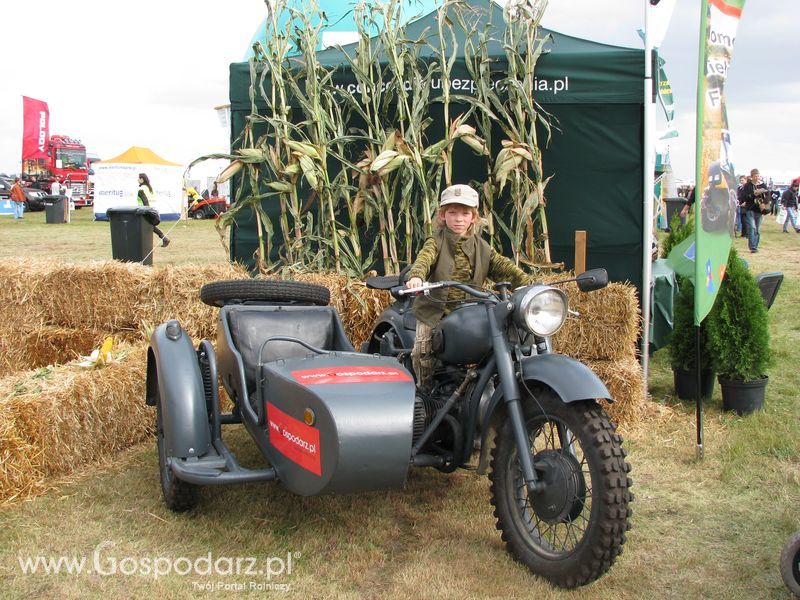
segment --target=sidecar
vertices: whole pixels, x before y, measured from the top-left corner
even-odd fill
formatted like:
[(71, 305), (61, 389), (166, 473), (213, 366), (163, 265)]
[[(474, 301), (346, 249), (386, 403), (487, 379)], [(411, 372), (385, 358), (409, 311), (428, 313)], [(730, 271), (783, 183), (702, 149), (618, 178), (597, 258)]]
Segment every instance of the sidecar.
[[(147, 362), (146, 404), (157, 407), (157, 436), (162, 488), (167, 504), (176, 511), (191, 508), (197, 485), (218, 485), (277, 480), (294, 494), (305, 495), (357, 492), (403, 486), (410, 464), (414, 416), (415, 388), (412, 375), (393, 358), (355, 352), (335, 308), (328, 306), (329, 292), (325, 287), (295, 282), (250, 280), (218, 282), (206, 285), (200, 293), (204, 302), (219, 307), (216, 348), (205, 339), (195, 348), (189, 336), (176, 319), (162, 324), (152, 334)], [(222, 440), (222, 426), (241, 422), (268, 463), (258, 469), (243, 468)], [(233, 410), (225, 415), (219, 412), (219, 384), (233, 401)]]

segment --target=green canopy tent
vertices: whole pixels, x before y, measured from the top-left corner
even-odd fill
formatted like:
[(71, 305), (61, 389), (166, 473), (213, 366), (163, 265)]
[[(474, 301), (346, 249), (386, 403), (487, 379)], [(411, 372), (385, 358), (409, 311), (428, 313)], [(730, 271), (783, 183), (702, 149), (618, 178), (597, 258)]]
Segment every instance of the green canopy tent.
[[(556, 119), (551, 142), (543, 151), (543, 165), (546, 176), (554, 175), (546, 189), (547, 211), (552, 259), (573, 267), (575, 230), (587, 230), (587, 268), (606, 267), (612, 280), (629, 281), (640, 288), (642, 279), (643, 207), (643, 93), (644, 51), (601, 44), (545, 30), (552, 36), (545, 53), (537, 62), (536, 101)], [(235, 63), (230, 66), (231, 142), (237, 139), (251, 110), (249, 63)], [(239, 219), (231, 234), (231, 259), (251, 265), (257, 242), (256, 220)], [(337, 85), (354, 85), (355, 80), (342, 52), (354, 53), (355, 45), (321, 51), (317, 54), (323, 65), (337, 68), (332, 81)], [(415, 39), (424, 36), (434, 48), (439, 44), (435, 12), (407, 25), (407, 39)], [(451, 78), (452, 93), (470, 95), (471, 79), (463, 59), (463, 32)], [(494, 31), (490, 37), (502, 40), (503, 9), (488, 1), (483, 9), (476, 13), (480, 29), (486, 22)], [(474, 175), (477, 158), (464, 149), (454, 162), (453, 182), (467, 182)], [(505, 68), (505, 55), (499, 42), (489, 48), (491, 58), (499, 71)], [(441, 108), (431, 104), (431, 117), (441, 119)], [(492, 137), (499, 142), (503, 135), (499, 131)], [(264, 203), (269, 214), (275, 203)]]

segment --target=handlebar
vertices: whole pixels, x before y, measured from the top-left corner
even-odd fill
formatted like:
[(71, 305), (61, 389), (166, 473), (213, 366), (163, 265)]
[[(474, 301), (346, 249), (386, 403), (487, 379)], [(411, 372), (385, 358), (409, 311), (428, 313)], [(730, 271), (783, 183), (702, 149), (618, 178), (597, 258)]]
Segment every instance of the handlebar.
[(453, 287), (462, 291), (474, 297), (484, 299), (490, 299), (496, 297), (489, 292), (480, 291), (468, 285), (454, 281), (441, 281), (439, 282), (430, 283), (424, 282), (420, 287), (414, 288), (403, 288), (398, 290), (397, 294), (401, 296), (408, 295), (416, 295), (423, 294), (428, 295), (431, 290), (447, 287)]

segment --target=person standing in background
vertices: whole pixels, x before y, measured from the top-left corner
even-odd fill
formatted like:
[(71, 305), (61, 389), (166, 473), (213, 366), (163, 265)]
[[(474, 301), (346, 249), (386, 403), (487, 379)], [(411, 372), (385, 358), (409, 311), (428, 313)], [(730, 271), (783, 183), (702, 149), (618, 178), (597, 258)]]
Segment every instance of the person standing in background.
[[(155, 198), (152, 186), (150, 183), (149, 178), (146, 173), (140, 173), (138, 177), (139, 185), (137, 199), (139, 204), (145, 206), (155, 208)], [(153, 224), (153, 231), (162, 240), (162, 247), (168, 246), (170, 242), (169, 238), (156, 226), (158, 221)]]
[(783, 224), (783, 233), (788, 233), (787, 226), (790, 222), (796, 233), (800, 233), (800, 228), (797, 227), (796, 218), (798, 203), (798, 188), (800, 187), (800, 183), (794, 181), (789, 188), (783, 192), (781, 199), (781, 203), (786, 209), (787, 214)]
[(763, 215), (761, 209), (760, 202), (768, 199), (769, 191), (766, 184), (762, 183), (760, 173), (758, 169), (751, 170), (749, 181), (740, 190), (738, 196), (739, 203), (744, 205), (747, 211), (746, 216), (746, 220), (748, 232), (748, 246), (751, 253), (757, 253), (760, 240), (760, 227)]
[[(742, 204), (740, 200), (739, 207), (739, 213), (738, 218), (740, 225), (741, 237), (747, 237), (747, 228), (746, 215), (747, 211), (743, 204)], [(739, 179), (739, 185), (737, 188), (737, 198), (739, 198), (741, 191), (744, 186), (748, 181), (748, 176), (741, 176)]]
[(23, 219), (25, 197), (19, 177), (15, 177), (11, 190), (10, 198), (13, 204), (14, 216), (15, 221)]

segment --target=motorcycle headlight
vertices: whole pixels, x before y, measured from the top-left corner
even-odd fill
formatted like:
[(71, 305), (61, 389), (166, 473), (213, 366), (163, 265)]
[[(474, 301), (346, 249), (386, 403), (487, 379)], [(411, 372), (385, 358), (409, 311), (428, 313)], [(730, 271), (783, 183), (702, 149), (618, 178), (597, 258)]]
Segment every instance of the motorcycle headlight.
[(521, 297), (516, 302), (515, 319), (518, 324), (537, 336), (547, 337), (556, 333), (564, 323), (568, 312), (568, 303), (566, 295), (563, 291), (549, 286), (536, 285), (521, 291)]

